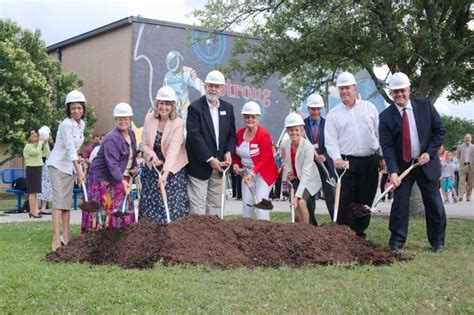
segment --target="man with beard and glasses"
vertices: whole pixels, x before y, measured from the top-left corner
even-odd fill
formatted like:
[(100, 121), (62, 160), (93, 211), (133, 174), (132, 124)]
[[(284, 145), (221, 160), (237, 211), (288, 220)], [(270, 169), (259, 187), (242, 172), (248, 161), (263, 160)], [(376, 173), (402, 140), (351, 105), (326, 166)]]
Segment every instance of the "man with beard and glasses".
[(205, 95), (194, 101), (189, 105), (186, 126), (187, 135), (186, 142), (186, 148), (189, 160), (187, 167), (188, 183), (187, 187), (190, 205), (190, 212), (196, 214), (210, 214), (215, 215), (219, 214), (222, 171), (232, 162), (230, 154), (235, 153), (236, 141), (236, 133), (233, 106), (218, 97), (224, 94), (225, 77), (221, 72), (215, 70), (209, 72), (205, 80)]

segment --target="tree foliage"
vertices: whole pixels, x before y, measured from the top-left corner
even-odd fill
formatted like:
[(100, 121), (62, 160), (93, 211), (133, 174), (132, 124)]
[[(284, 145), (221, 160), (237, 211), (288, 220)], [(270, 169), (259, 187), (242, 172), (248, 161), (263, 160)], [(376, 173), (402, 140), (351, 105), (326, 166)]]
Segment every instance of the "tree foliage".
[(445, 148), (449, 149), (456, 145), (457, 145), (463, 142), (464, 134), (469, 133), (474, 134), (474, 121), (472, 120), (462, 119), (450, 116), (444, 116), (443, 114), (442, 119), (443, 123), (447, 130), (447, 134), (444, 142)]
[[(76, 74), (62, 72), (60, 63), (47, 56), (45, 43), (41, 39), (40, 30), (33, 32), (27, 29), (23, 29), (13, 21), (2, 19), (0, 23), (0, 143), (9, 144), (8, 151), (13, 155), (21, 153), (29, 135), (29, 128), (37, 128), (43, 125), (48, 125), (55, 136), (58, 125), (65, 116), (64, 100), (67, 93), (73, 89), (80, 87), (82, 83)], [(86, 119), (89, 131), (96, 120), (93, 110), (87, 110)]]
[(234, 56), (248, 52), (251, 57), (243, 64), (234, 59), (230, 64), (230, 69), (253, 77), (260, 83), (273, 74), (288, 78), (284, 87), (289, 96), (298, 99), (302, 87), (310, 93), (326, 84), (332, 84), (337, 73), (344, 70), (367, 70), (382, 95), (389, 100), (384, 88), (384, 78), (378, 79), (373, 67), (387, 65), (391, 72), (402, 71), (411, 78), (413, 93), (427, 97), (434, 103), (446, 88), (451, 89), (451, 100), (463, 101), (472, 98), (474, 88), (472, 80), (474, 47), (473, 31), (467, 25), (472, 19), (470, 12), (471, 2), (466, 0), (453, 1), (447, 0), (424, 1), (418, 0), (395, 1), (341, 0), (297, 0), (293, 1), (277, 0), (210, 0), (203, 9), (194, 11), (202, 26), (218, 31), (236, 30), (262, 39), (259, 44), (250, 44), (243, 39), (234, 49)]

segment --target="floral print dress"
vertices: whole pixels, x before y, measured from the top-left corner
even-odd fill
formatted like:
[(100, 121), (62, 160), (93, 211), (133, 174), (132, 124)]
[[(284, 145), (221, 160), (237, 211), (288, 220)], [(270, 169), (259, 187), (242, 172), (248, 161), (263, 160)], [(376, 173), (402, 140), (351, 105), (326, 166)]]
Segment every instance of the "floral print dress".
[[(167, 223), (166, 213), (158, 181), (159, 177), (155, 170), (145, 167), (144, 170), (142, 186), (142, 194), (139, 209), (139, 220), (148, 219), (160, 223)], [(187, 179), (185, 167), (175, 174), (169, 174), (165, 188), (166, 192), (171, 222), (189, 214), (189, 203), (187, 193)], [(154, 145), (154, 150), (160, 160), (165, 161), (161, 148), (161, 144), (162, 132), (157, 132)]]

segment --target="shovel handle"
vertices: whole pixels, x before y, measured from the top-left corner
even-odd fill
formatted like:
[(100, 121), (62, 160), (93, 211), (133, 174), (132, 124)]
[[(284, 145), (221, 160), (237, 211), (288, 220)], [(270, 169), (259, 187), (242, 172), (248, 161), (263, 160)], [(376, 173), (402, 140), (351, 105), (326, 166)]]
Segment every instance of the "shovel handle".
[(88, 202), (88, 195), (86, 186), (84, 182), (82, 184), (83, 193), (85, 202)]
[[(388, 194), (395, 186), (392, 182), (379, 197), (375, 200), (374, 201), (371, 208), (371, 212), (375, 212), (376, 211), (376, 207), (382, 198)], [(409, 166), (404, 172), (402, 172), (398, 178), (401, 180), (402, 180), (415, 168), (420, 165), (421, 162), (417, 162)]]
[(291, 221), (291, 223), (295, 223), (295, 207), (293, 203), (294, 197), (295, 199), (295, 194), (294, 189), (292, 184), (290, 182), (290, 200), (289, 198), (290, 203)]
[(341, 188), (341, 184), (340, 180), (338, 180), (336, 185), (335, 200), (334, 205), (334, 209), (333, 222), (337, 222), (338, 210), (339, 205)]
[(167, 221), (167, 223), (169, 223), (171, 222), (169, 209), (167, 200), (167, 196), (164, 183), (160, 183), (160, 189), (162, 196), (163, 201), (165, 209)]

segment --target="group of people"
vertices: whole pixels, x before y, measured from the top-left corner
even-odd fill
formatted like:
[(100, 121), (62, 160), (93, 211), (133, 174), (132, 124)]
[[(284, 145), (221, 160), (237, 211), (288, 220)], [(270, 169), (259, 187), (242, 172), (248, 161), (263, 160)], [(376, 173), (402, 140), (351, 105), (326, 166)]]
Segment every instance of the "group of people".
[[(334, 218), (334, 206), (338, 207), (337, 223), (349, 225), (361, 238), (370, 221), (370, 216), (349, 220), (349, 204), (354, 203), (372, 205), (377, 189), (379, 171), (386, 168), (390, 182), (396, 186), (389, 222), (391, 251), (396, 252), (404, 245), (408, 233), (409, 197), (415, 180), (420, 187), (426, 212), (428, 239), (434, 251), (443, 251), (446, 226), (445, 208), (438, 190), (441, 168), (438, 152), (446, 132), (434, 107), (427, 99), (410, 97), (410, 81), (404, 73), (394, 73), (388, 82), (393, 103), (380, 114), (372, 103), (357, 99), (356, 79), (350, 72), (343, 72), (338, 76), (336, 84), (342, 101), (328, 113), (326, 119), (320, 115), (325, 102), (319, 94), (311, 94), (307, 100), (309, 118), (303, 119), (298, 113), (290, 113), (283, 122), (289, 137), (279, 145), (283, 177), (293, 189), (296, 221), (317, 225), (315, 214), (315, 195), (322, 188), (330, 215)], [(221, 72), (214, 70), (207, 74), (204, 86), (206, 94), (189, 105), (186, 123), (178, 116), (174, 89), (166, 85), (158, 90), (155, 102), (144, 120), (139, 163), (143, 165), (142, 185), (138, 219), (167, 222), (164, 198), (168, 201), (171, 221), (190, 214), (219, 214), (223, 171), (230, 168), (242, 178), (242, 217), (270, 220), (269, 211), (249, 206), (268, 197), (279, 175), (279, 167), (275, 161), (273, 143), (269, 132), (260, 125), (261, 109), (257, 102), (246, 102), (241, 111), (244, 127), (236, 131), (233, 106), (218, 97), (224, 94), (225, 78)], [(89, 201), (98, 201), (99, 209), (94, 212), (83, 211), (81, 232), (106, 228), (114, 228), (135, 222), (133, 199), (131, 195), (133, 177), (138, 176), (136, 138), (131, 126), (133, 111), (128, 103), (118, 103), (114, 109), (115, 128), (106, 134), (88, 168), (86, 189)], [(66, 96), (66, 117), (60, 125), (56, 137), (56, 143), (47, 160), (53, 195), (53, 250), (68, 242), (71, 196), (75, 179), (80, 186), (86, 182), (78, 151), (83, 142), (85, 125), (82, 119), (86, 111), (86, 99), (82, 93), (75, 90)], [(329, 180), (337, 175), (341, 178), (340, 204), (334, 205), (334, 190)], [(423, 167), (416, 168), (402, 180), (398, 176), (415, 161), (419, 161)], [(37, 155), (44, 154), (44, 144), (40, 141), (27, 150)], [(472, 148), (463, 151), (463, 157), (474, 154)], [(463, 168), (471, 165), (464, 161)]]
[(454, 147), (449, 151), (444, 149), (444, 145), (441, 146), (438, 152), (441, 162), (442, 172), (440, 182), (440, 187), (444, 198), (444, 202), (448, 204), (450, 196), (453, 202), (462, 201), (465, 195), (466, 201), (470, 201), (474, 179), (473, 180), (474, 170), (471, 166), (472, 161), (474, 161), (474, 145), (472, 145), (472, 137), (470, 133), (466, 133), (464, 136), (464, 143)]

